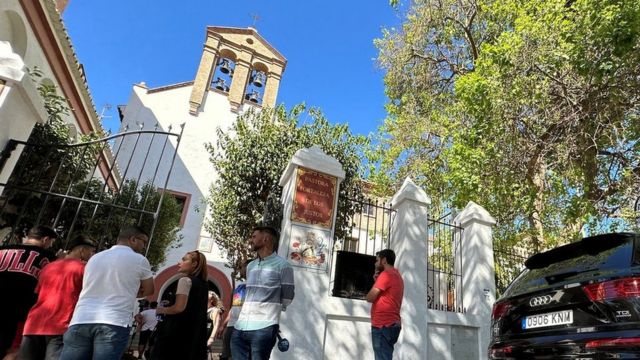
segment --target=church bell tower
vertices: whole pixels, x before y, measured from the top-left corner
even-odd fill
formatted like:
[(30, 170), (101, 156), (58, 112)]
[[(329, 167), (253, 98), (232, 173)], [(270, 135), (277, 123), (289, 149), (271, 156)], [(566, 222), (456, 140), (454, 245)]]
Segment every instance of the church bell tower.
[(274, 48), (253, 28), (236, 28), (209, 26), (207, 30), (207, 36), (198, 70), (195, 79), (189, 101), (189, 113), (195, 116), (201, 111), (201, 107), (210, 91), (221, 93), (227, 96), (232, 112), (238, 112), (241, 106), (246, 103), (271, 108), (275, 106), (280, 81), (287, 62), (283, 55)]

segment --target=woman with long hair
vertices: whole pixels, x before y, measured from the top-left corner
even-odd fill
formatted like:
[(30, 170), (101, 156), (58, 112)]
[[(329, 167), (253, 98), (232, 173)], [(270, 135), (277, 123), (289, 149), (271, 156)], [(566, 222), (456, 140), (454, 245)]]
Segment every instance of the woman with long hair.
[(185, 254), (178, 263), (178, 273), (185, 275), (179, 279), (174, 302), (166, 307), (160, 307), (155, 311), (159, 315), (165, 316), (158, 325), (155, 346), (151, 355), (151, 360), (174, 360), (178, 359), (191, 360), (205, 360), (207, 355), (207, 308), (208, 300), (207, 267), (205, 256), (196, 250)]

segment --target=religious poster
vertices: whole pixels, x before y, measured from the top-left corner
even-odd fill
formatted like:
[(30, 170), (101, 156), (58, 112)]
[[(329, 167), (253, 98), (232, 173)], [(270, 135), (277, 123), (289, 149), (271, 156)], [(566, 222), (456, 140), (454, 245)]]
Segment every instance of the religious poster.
[(331, 231), (294, 224), (292, 224), (291, 239), (289, 244), (288, 259), (293, 265), (311, 268), (321, 270), (326, 270), (327, 266), (327, 261), (329, 257), (329, 252), (331, 248)]
[(331, 229), (333, 220), (334, 210), (334, 204), (336, 196), (337, 178), (329, 175), (303, 168), (298, 168), (297, 172), (296, 185), (291, 216), (291, 220), (296, 222), (313, 225), (317, 225), (327, 229)]

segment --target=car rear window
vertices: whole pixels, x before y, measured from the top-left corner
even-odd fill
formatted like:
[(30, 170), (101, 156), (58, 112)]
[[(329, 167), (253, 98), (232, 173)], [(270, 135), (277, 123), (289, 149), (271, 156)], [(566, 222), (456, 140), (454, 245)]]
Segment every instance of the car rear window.
[(504, 297), (511, 297), (546, 288), (561, 282), (579, 280), (581, 274), (596, 272), (603, 276), (609, 273), (614, 274), (617, 270), (629, 268), (632, 264), (634, 248), (633, 237), (621, 236), (608, 238), (588, 238), (531, 257), (525, 263), (527, 267), (505, 291)]

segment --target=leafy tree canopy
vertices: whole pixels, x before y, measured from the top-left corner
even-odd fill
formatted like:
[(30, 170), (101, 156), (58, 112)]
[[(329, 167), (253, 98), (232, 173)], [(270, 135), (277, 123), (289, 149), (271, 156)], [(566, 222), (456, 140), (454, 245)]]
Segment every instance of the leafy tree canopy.
[(379, 146), (372, 156), (378, 166), (372, 175), (381, 190), (389, 191), (408, 174), (416, 178), (443, 207), (463, 208), (470, 199), (484, 205), (498, 220), (496, 235), (499, 243), (527, 245), (536, 251), (575, 239), (582, 231), (595, 232), (627, 229), (638, 225), (633, 205), (640, 192), (640, 8), (635, 0), (416, 0), (411, 2), (401, 28), (385, 30), (382, 38), (375, 41), (379, 49), (379, 62), (387, 72), (385, 79), (388, 116), (379, 133)]
[(220, 249), (227, 254), (228, 266), (239, 270), (242, 261), (248, 257), (247, 241), (253, 228), (258, 225), (269, 225), (279, 229), (282, 216), (280, 203), (281, 191), (278, 182), (289, 161), (297, 150), (319, 144), (325, 153), (338, 159), (347, 175), (340, 185), (336, 226), (336, 237), (342, 237), (350, 228), (349, 217), (355, 213), (355, 205), (346, 198), (360, 198), (362, 182), (357, 180), (361, 175), (361, 154), (368, 141), (365, 137), (352, 135), (346, 124), (331, 125), (318, 109), (306, 109), (304, 105), (298, 105), (289, 111), (282, 106), (257, 112), (250, 111), (240, 116), (228, 131), (218, 130), (218, 143), (206, 145), (218, 177), (211, 188), (207, 203), (210, 213), (205, 223), (206, 228)]

